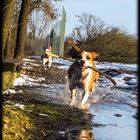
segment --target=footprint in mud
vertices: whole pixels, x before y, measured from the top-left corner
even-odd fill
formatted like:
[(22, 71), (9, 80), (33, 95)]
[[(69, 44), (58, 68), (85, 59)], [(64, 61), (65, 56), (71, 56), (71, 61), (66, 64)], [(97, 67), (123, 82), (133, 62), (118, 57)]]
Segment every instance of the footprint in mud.
[(118, 113), (117, 113), (113, 115), (117, 117), (122, 117), (122, 115)]

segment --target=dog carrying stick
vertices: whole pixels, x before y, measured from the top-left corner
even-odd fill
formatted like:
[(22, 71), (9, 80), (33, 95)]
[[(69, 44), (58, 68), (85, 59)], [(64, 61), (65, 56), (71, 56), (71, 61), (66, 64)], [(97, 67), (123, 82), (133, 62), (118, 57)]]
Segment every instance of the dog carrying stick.
[[(106, 74), (92, 67), (89, 66), (87, 67), (97, 72), (102, 75), (103, 75), (107, 78), (116, 86), (116, 82), (113, 78)], [(81, 53), (83, 51), (79, 48), (78, 48), (74, 42), (70, 40), (68, 40), (67, 43), (73, 47), (77, 52)]]
[[(113, 78), (106, 74), (92, 67), (88, 66), (87, 68), (89, 68), (95, 71), (109, 79), (115, 86), (116, 84), (116, 82)], [(60, 58), (74, 62), (74, 60), (64, 57), (54, 54), (50, 53), (47, 54), (49, 55), (56, 58)]]
[[(116, 87), (116, 82), (113, 78), (106, 74), (92, 67), (88, 66), (87, 68), (89, 68), (95, 71), (109, 79)], [(70, 41), (67, 41), (67, 43), (73, 47), (77, 52), (81, 53), (83, 51), (75, 45), (74, 42)], [(47, 54), (57, 58), (60, 58), (74, 62), (74, 60), (64, 57), (54, 54), (50, 53)]]

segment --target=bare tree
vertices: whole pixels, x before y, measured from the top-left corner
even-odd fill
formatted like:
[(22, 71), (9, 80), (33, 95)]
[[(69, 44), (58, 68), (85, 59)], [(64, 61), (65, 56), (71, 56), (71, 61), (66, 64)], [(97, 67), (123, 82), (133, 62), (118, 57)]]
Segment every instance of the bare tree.
[(19, 18), (18, 23), (17, 36), (16, 41), (16, 45), (14, 53), (14, 59), (21, 60), (23, 58), (24, 50), (25, 41), (26, 37), (27, 23), (29, 11), (30, 6), (31, 2), (31, 0), (23, 0), (22, 2)]
[(3, 0), (2, 3), (2, 57), (4, 57), (4, 50), (6, 45), (6, 41), (7, 41), (9, 37), (8, 37), (10, 33), (10, 26), (12, 22), (12, 18), (14, 13), (14, 11), (16, 0)]
[[(120, 28), (106, 25), (100, 18), (89, 14), (83, 13), (79, 18), (79, 30), (78, 35), (79, 41), (83, 42), (82, 43), (81, 48), (84, 50), (91, 51), (95, 51), (100, 53), (101, 54), (100, 57), (98, 57), (100, 60), (109, 61), (124, 62), (129, 63), (136, 62), (137, 46), (137, 42), (134, 37), (129, 35), (125, 30)], [(74, 33), (73, 32), (72, 36), (74, 39), (76, 38)]]
[(48, 22), (52, 19), (56, 18), (56, 14), (57, 16), (56, 12), (57, 12), (55, 8), (51, 3), (51, 0), (35, 0), (37, 1), (33, 1), (31, 7), (30, 12), (31, 12), (30, 16), (30, 20), (28, 26), (28, 28), (32, 33), (34, 40), (36, 37), (40, 38), (42, 37), (44, 33)]
[(94, 16), (90, 14), (85, 13), (83, 14), (79, 17), (79, 21), (80, 25), (79, 27), (80, 29), (80, 33), (83, 39), (85, 40), (89, 40), (95, 38), (98, 34), (103, 32), (105, 27), (105, 25), (103, 21), (98, 17)]
[[(43, 10), (46, 15), (48, 16), (48, 14), (51, 18), (55, 18), (55, 12), (54, 8), (51, 4), (51, 0), (3, 0), (2, 7), (3, 7), (2, 18), (2, 54), (3, 58), (10, 59), (10, 60), (14, 58), (15, 59), (22, 59), (24, 51), (25, 42), (27, 33), (27, 25), (28, 19), (34, 9), (38, 9), (36, 8)], [(41, 36), (42, 31), (45, 25), (47, 24), (43, 25), (44, 21), (43, 19), (40, 24), (41, 28), (39, 29), (38, 30), (38, 34)]]
[(11, 60), (13, 59), (15, 44), (16, 46), (15, 42), (16, 44), (17, 29), (18, 25), (17, 27), (18, 23), (18, 19), (21, 7), (22, 0), (17, 0), (17, 2), (15, 4), (14, 8), (14, 12), (12, 16), (12, 20), (9, 28), (8, 35), (5, 46), (4, 51), (4, 58)]
[(33, 39), (37, 39), (36, 38), (40, 39), (45, 36), (46, 36), (47, 28), (48, 24), (51, 19), (51, 17), (45, 14), (44, 11), (43, 11), (39, 9), (34, 9), (36, 10), (33, 10), (31, 15), (30, 20), (28, 24), (28, 29), (30, 33), (31, 31)]

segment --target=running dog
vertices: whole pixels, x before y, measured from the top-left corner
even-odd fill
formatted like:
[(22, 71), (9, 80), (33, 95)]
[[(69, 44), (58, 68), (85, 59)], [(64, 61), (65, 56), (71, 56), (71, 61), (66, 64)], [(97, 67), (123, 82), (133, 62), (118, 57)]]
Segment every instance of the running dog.
[(44, 69), (45, 71), (48, 66), (49, 69), (52, 63), (52, 56), (51, 56), (47, 54), (51, 53), (51, 47), (46, 49), (45, 50), (45, 51), (43, 55), (42, 56), (42, 62)]
[(87, 109), (87, 103), (90, 92), (95, 90), (95, 81), (97, 81), (99, 77), (99, 73), (87, 67), (89, 66), (95, 68), (97, 68), (96, 67), (93, 61), (97, 57), (97, 53), (95, 52), (91, 52), (81, 51), (83, 52), (79, 53), (77, 60), (71, 65), (70, 66), (68, 70), (69, 86), (71, 93), (71, 100), (70, 104), (72, 107), (75, 103), (76, 97), (76, 89), (78, 88), (83, 90), (82, 100), (81, 101), (80, 108), (85, 109)]

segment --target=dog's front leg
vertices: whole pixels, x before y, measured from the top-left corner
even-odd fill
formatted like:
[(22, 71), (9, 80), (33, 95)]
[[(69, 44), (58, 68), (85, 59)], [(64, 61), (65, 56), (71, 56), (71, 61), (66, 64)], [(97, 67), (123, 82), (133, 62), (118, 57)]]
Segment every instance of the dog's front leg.
[(81, 103), (81, 108), (84, 109), (85, 109), (85, 106), (89, 96), (89, 92), (87, 91), (85, 92), (84, 93)]
[(43, 58), (42, 62), (44, 69), (45, 71), (46, 69), (46, 62), (47, 62), (45, 58)]
[(71, 99), (70, 106), (73, 106), (75, 102), (76, 98), (76, 89), (72, 89), (71, 92)]
[(49, 69), (51, 66), (52, 62), (49, 62), (48, 65)]

